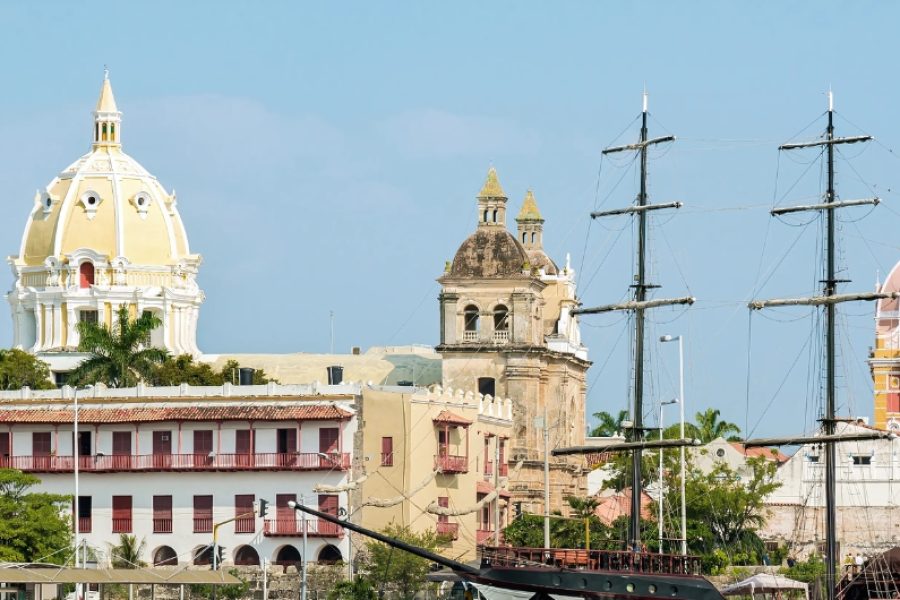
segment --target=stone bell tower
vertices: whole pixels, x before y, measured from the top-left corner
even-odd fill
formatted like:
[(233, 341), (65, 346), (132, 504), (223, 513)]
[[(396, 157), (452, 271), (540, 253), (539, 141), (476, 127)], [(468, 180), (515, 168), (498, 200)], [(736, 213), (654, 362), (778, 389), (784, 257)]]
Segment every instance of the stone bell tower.
[[(439, 281), (443, 287), (440, 296), (440, 346), (444, 385), (514, 400), (514, 431), (508, 458), (511, 465), (523, 461), (520, 471), (511, 470), (509, 486), (514, 502), (521, 502), (526, 511), (543, 511), (543, 469), (546, 423), (550, 440), (549, 449), (584, 443), (587, 350), (581, 343), (577, 320), (568, 313), (576, 305), (574, 273), (568, 264), (562, 270), (542, 251), (543, 220), (532, 192), (528, 191), (517, 220), (517, 236), (506, 229), (506, 197), (493, 166), (478, 197), (478, 220), (476, 230), (461, 245)], [(576, 464), (551, 457), (551, 506), (558, 507), (566, 495), (583, 495), (583, 478)]]

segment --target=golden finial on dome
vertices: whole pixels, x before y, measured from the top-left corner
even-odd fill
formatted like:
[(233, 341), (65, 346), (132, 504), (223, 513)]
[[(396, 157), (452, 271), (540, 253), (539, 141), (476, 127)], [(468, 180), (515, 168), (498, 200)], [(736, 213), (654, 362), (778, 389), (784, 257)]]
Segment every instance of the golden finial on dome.
[(499, 182), (496, 170), (492, 165), (489, 169), (485, 182), (478, 196), (480, 198), (506, 198), (505, 194)]
[(532, 191), (528, 189), (521, 209), (516, 219), (518, 221), (542, 221), (543, 219), (540, 213)]

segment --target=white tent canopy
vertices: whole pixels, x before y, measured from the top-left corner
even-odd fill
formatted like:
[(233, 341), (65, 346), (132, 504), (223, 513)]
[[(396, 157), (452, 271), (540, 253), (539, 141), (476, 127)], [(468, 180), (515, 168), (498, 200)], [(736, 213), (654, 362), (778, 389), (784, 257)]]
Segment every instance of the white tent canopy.
[(778, 594), (782, 592), (789, 591), (802, 590), (808, 600), (808, 584), (781, 576), (772, 574), (761, 573), (752, 576), (744, 580), (728, 586), (721, 590), (722, 595), (748, 595), (752, 596), (756, 594)]

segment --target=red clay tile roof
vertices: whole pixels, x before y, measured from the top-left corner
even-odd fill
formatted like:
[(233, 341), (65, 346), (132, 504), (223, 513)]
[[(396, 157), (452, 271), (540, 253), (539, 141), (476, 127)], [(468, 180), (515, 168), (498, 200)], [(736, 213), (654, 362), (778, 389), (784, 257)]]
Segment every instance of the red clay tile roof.
[(453, 425), (466, 426), (470, 425), (473, 421), (467, 419), (448, 410), (442, 410), (433, 420), (434, 423), (444, 423)]
[[(488, 494), (494, 492), (494, 486), (487, 482), (480, 480), (476, 482), (476, 492), (480, 494)], [(510, 493), (508, 490), (501, 488), (499, 492), (499, 496), (506, 498), (510, 497)]]
[[(594, 512), (604, 524), (608, 525), (612, 524), (615, 520), (630, 513), (631, 493), (631, 488), (626, 489), (604, 498), (599, 498), (600, 502)], [(642, 490), (641, 495), (641, 518), (648, 519), (651, 517), (649, 507), (652, 499), (646, 492)]]
[(775, 448), (761, 447), (757, 447), (745, 448), (743, 444), (739, 442), (730, 442), (731, 445), (739, 452), (748, 457), (756, 457), (761, 456), (769, 460), (773, 460), (779, 463), (784, 463), (790, 458)]
[[(83, 408), (79, 410), (79, 423), (119, 423), (175, 421), (249, 421), (316, 420), (345, 420), (351, 417), (352, 413), (330, 405), (284, 407), (262, 406), (173, 407), (163, 408)], [(0, 410), (0, 423), (69, 423), (73, 421), (74, 410), (43, 409)]]

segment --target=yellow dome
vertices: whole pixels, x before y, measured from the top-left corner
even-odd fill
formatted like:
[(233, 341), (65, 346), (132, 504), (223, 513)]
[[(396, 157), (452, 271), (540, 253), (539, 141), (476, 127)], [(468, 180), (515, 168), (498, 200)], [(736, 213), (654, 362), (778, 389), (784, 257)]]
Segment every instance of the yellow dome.
[(109, 81), (105, 78), (94, 116), (94, 141), (92, 150), (65, 169), (35, 196), (35, 204), (25, 228), (18, 260), (22, 266), (40, 266), (49, 256), (61, 260), (79, 249), (88, 249), (110, 258), (123, 257), (132, 265), (173, 266), (190, 256), (188, 241), (176, 204), (175, 195), (167, 193), (157, 180), (136, 161), (121, 150), (119, 125), (121, 114), (117, 110)]

